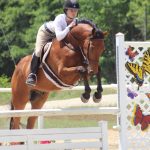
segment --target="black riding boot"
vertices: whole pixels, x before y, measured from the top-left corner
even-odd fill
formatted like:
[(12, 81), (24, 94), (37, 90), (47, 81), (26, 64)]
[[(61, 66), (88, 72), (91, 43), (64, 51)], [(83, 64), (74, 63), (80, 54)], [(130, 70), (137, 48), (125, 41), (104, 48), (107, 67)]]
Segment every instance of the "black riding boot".
[(26, 83), (27, 84), (31, 86), (35, 86), (37, 82), (37, 75), (36, 74), (40, 64), (40, 57), (38, 57), (34, 54), (33, 53), (33, 57), (32, 57), (30, 69), (31, 69), (30, 73), (27, 78)]

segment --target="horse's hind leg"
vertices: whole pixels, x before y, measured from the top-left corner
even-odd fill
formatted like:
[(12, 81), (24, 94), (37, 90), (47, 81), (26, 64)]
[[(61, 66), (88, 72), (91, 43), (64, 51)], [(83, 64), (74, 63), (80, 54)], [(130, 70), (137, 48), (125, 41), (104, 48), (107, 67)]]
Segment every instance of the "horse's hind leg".
[[(34, 95), (35, 94), (33, 98), (31, 96), (31, 100), (29, 101), (31, 101), (31, 105), (32, 109), (41, 109), (48, 97), (49, 93), (45, 92), (39, 92), (41, 93), (37, 92), (37, 94), (35, 91)], [(34, 128), (35, 123), (37, 119), (37, 116), (32, 116), (28, 118), (27, 125), (27, 129), (30, 129)]]
[[(18, 103), (15, 99), (15, 101), (11, 101), (14, 102), (10, 105), (12, 105), (11, 109), (14, 110), (24, 110), (25, 107), (28, 99), (27, 97), (27, 100), (23, 102), (19, 101), (23, 99), (18, 99)], [(10, 121), (10, 129), (19, 129), (20, 127), (19, 128), (20, 122), (21, 117), (12, 117)]]
[[(25, 107), (29, 99), (29, 93), (27, 88), (25, 88), (23, 89), (18, 86), (15, 88), (15, 90), (13, 90), (14, 88), (12, 88), (12, 96), (11, 106), (11, 110), (23, 110)], [(12, 117), (10, 121), (10, 129), (19, 129), (20, 121), (21, 118), (19, 117)]]
[[(21, 117), (11, 117), (10, 122), (10, 129), (19, 129), (20, 127), (19, 128), (20, 122)], [(23, 107), (13, 107), (15, 108), (11, 110), (23, 110), (24, 109), (26, 104), (25, 104), (23, 105), (21, 106)]]

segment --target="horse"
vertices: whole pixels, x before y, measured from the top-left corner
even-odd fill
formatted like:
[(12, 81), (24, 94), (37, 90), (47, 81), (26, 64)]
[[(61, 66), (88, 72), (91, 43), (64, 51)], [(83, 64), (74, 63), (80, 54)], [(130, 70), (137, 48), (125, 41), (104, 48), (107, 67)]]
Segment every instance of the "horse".
[[(60, 41), (59, 42), (56, 38), (52, 40), (51, 47), (49, 47), (47, 51), (46, 49), (47, 55), (45, 58), (44, 63), (41, 62), (41, 66), (38, 70), (37, 75), (37, 82), (36, 86), (32, 87), (28, 86), (25, 82), (28, 75), (30, 71), (30, 64), (32, 56), (30, 55), (23, 57), (16, 66), (12, 76), (11, 82), (12, 92), (11, 106), (11, 110), (23, 110), (28, 102), (32, 103), (31, 104), (31, 109), (41, 109), (48, 97), (49, 93), (56, 90), (60, 90), (63, 88), (67, 88), (75, 86), (78, 81), (82, 78), (84, 82), (85, 88), (85, 92), (82, 94), (81, 99), (83, 102), (87, 102), (90, 97), (91, 90), (88, 81), (90, 75), (96, 74), (98, 82), (97, 83), (97, 91), (93, 96), (95, 102), (99, 102), (101, 98), (102, 87), (101, 84), (101, 78), (99, 62), (99, 58), (105, 49), (104, 38), (107, 33), (102, 31), (96, 27), (94, 23), (88, 20), (80, 20), (68, 33), (64, 40)], [(10, 120), (10, 129), (19, 129), (20, 121), (21, 117), (12, 117)], [(33, 129), (37, 118), (36, 116), (32, 116), (27, 119), (27, 123), (26, 128), (29, 129)], [(49, 79), (48, 75), (48, 71), (47, 66), (51, 69), (49, 73), (53, 76)]]

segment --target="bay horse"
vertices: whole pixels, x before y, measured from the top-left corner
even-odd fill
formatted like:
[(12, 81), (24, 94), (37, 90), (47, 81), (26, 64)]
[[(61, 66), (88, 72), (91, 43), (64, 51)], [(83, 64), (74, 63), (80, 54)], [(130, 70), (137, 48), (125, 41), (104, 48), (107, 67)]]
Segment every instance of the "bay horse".
[[(88, 76), (91, 75), (96, 74), (98, 82), (97, 83), (97, 91), (93, 96), (95, 102), (99, 102), (101, 98), (101, 94), (102, 90), (101, 81), (99, 61), (99, 57), (103, 52), (105, 48), (104, 43), (104, 38), (107, 32), (103, 32), (98, 29), (94, 23), (88, 20), (80, 20), (70, 31), (67, 35), (65, 39), (61, 41), (53, 40), (51, 46), (50, 51), (45, 59), (45, 63), (51, 68), (55, 75), (57, 75), (53, 78), (60, 77), (55, 80), (59, 81), (60, 79), (60, 84), (65, 83), (62, 85), (66, 86), (74, 86), (81, 76), (84, 81), (85, 88), (85, 92), (82, 94), (81, 99), (83, 102), (87, 102), (90, 97), (91, 90), (88, 81)], [(53, 81), (48, 79), (45, 74), (43, 69), (45, 65), (41, 63), (42, 67), (38, 69), (37, 76), (37, 83), (35, 87), (28, 86), (25, 82), (28, 75), (30, 71), (30, 64), (32, 56), (30, 55), (21, 59), (17, 65), (14, 71), (11, 81), (12, 91), (11, 110), (23, 110), (29, 100), (31, 104), (31, 109), (41, 109), (47, 99), (50, 92), (57, 90), (61, 90), (61, 87), (56, 85)], [(10, 123), (10, 129), (19, 129), (20, 117), (12, 117)], [(38, 118), (33, 116), (28, 118), (26, 128), (30, 129), (34, 128), (35, 121)]]

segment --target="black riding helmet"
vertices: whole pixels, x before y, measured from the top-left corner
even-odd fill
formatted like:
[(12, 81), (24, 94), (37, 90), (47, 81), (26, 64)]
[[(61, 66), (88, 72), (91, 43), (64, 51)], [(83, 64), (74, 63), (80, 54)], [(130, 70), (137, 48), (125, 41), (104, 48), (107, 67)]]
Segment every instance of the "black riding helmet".
[(67, 9), (70, 8), (76, 9), (80, 9), (80, 6), (77, 0), (65, 0), (63, 8), (65, 13), (66, 13)]

